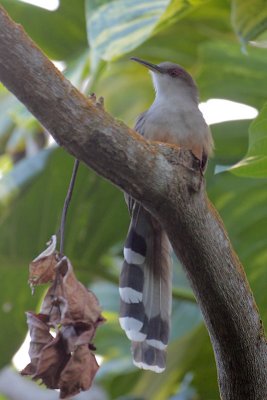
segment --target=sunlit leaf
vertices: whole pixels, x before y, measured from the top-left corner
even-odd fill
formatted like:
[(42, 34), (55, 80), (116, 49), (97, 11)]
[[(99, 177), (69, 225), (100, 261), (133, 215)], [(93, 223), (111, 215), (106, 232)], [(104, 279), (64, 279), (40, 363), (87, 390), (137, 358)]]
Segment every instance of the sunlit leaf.
[(211, 1), (209, 0), (171, 0), (166, 10), (160, 19), (159, 23), (156, 27), (156, 31), (159, 31), (167, 26), (171, 25), (175, 23), (181, 18), (185, 16), (188, 13), (194, 10), (195, 7), (199, 7), (205, 5), (205, 3), (209, 3)]
[(258, 178), (267, 178), (267, 105), (266, 103), (259, 115), (251, 124), (249, 128), (249, 145), (247, 153), (245, 157), (231, 168), (231, 171), (237, 175)]
[(244, 43), (248, 42), (248, 41), (257, 37), (261, 33), (267, 29), (267, 11), (266, 4), (265, 0), (232, 0), (232, 20), (234, 28), (237, 34)]
[(113, 60), (131, 51), (139, 46), (156, 33), (161, 31), (165, 26), (173, 24), (183, 17), (195, 7), (205, 3), (207, 0), (193, 0), (189, 1), (181, 0), (157, 0), (153, 1), (149, 0), (145, 1), (141, 0), (114, 0), (110, 2), (86, 0), (87, 16), (87, 25), (88, 37), (92, 53), (91, 54), (93, 66), (97, 64), (98, 60), (103, 59), (107, 61)]
[(211, 98), (223, 98), (250, 105), (258, 108), (262, 107), (266, 100), (267, 86), (267, 60), (262, 49), (250, 48), (248, 54), (242, 53), (238, 44), (226, 40), (224, 41), (212, 41), (204, 43), (200, 47), (200, 58), (201, 62), (198, 74), (198, 81), (202, 98), (206, 99)]
[(86, 1), (87, 9), (87, 22), (88, 36), (93, 58), (98, 59), (111, 60), (122, 55), (127, 52), (131, 51), (146, 40), (152, 32), (168, 4), (170, 0), (163, 0), (147, 1), (139, 0), (135, 1), (131, 0), (115, 0), (103, 5), (92, 12), (90, 4), (90, 0)]
[(15, 21), (22, 24), (25, 30), (38, 45), (54, 60), (70, 59), (72, 58), (88, 47), (86, 36), (86, 31), (84, 15), (84, 0), (60, 0), (60, 5), (58, 9), (54, 11), (50, 11), (15, 0), (1, 0), (1, 3)]

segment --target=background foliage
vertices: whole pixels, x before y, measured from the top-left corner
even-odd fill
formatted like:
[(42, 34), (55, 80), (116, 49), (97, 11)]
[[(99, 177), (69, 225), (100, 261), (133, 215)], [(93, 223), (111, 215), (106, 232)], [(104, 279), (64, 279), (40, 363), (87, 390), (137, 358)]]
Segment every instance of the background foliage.
[[(221, 98), (242, 102), (261, 110), (259, 116), (251, 124), (248, 120), (219, 123), (212, 126), (216, 147), (215, 157), (210, 161), (207, 176), (207, 187), (209, 195), (222, 216), (234, 246), (244, 266), (264, 323), (267, 322), (266, 270), (267, 196), (266, 184), (267, 172), (267, 107), (265, 103), (267, 95), (266, 29), (267, 25), (267, 6), (264, 0), (111, 0), (61, 0), (59, 9), (51, 12), (14, 0), (0, 0), (13, 19), (22, 24), (32, 38), (51, 59), (65, 62), (64, 74), (86, 94), (93, 91), (105, 97), (106, 110), (132, 126), (137, 114), (145, 109), (153, 99), (153, 89), (146, 71), (128, 59), (132, 55), (156, 62), (168, 60), (181, 64), (193, 74), (199, 86), (202, 100)], [(108, 321), (98, 332), (96, 342), (98, 353), (103, 356), (104, 361), (96, 380), (106, 391), (110, 399), (130, 399), (219, 400), (214, 359), (209, 339), (198, 308), (180, 265), (175, 260), (174, 279), (173, 329), (166, 372), (156, 377), (151, 373), (138, 371), (132, 366), (128, 342), (118, 325), (117, 316), (119, 302), (117, 284), (122, 257), (122, 245), (127, 230), (128, 216), (122, 193), (83, 166), (80, 170), (70, 211), (68, 216), (65, 251), (72, 261), (80, 278), (98, 295)], [(26, 334), (24, 311), (35, 308), (43, 289), (33, 298), (27, 285), (27, 265), (43, 248), (46, 241), (58, 230), (61, 211), (73, 163), (72, 158), (54, 144), (48, 148), (48, 134), (4, 87), (0, 86), (0, 222), (0, 255), (1, 265), (0, 317), (4, 328), (0, 333), (1, 352), (0, 359), (1, 368), (8, 364)], [(225, 169), (223, 173), (215, 174), (214, 170)]]

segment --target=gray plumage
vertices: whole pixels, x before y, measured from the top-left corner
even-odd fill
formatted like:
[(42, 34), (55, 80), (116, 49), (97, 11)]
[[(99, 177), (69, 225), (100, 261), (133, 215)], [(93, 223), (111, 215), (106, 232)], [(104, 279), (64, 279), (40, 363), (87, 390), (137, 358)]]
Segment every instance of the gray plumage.
[[(121, 297), (120, 316), (120, 323), (132, 343), (133, 363), (142, 369), (149, 369), (155, 372), (161, 372), (165, 369), (166, 359), (166, 348), (169, 340), (171, 305), (171, 289), (172, 267), (171, 248), (167, 236), (159, 224), (142, 206), (126, 195), (126, 199), (131, 216), (131, 222), (124, 248), (125, 259), (123, 265), (120, 278), (120, 293)], [(142, 126), (145, 112), (138, 117), (135, 129), (142, 134)]]
[[(124, 261), (120, 277), (120, 295), (121, 299), (120, 316), (120, 323), (126, 334), (132, 342), (133, 363), (139, 367), (157, 372), (163, 372), (166, 366), (166, 350), (170, 333), (170, 328), (172, 276), (172, 266), (171, 247), (166, 234), (158, 222), (139, 204), (133, 199), (125, 195), (131, 217), (131, 221), (124, 249)], [(144, 65), (152, 71), (152, 77), (156, 93), (155, 99), (150, 108), (139, 116), (136, 123), (135, 130), (148, 139), (165, 142), (191, 150), (200, 160), (200, 165), (205, 168), (207, 156), (211, 154), (213, 146), (212, 138), (209, 130), (198, 107), (198, 92), (192, 77), (180, 66), (167, 62), (157, 65), (135, 58), (134, 60)]]

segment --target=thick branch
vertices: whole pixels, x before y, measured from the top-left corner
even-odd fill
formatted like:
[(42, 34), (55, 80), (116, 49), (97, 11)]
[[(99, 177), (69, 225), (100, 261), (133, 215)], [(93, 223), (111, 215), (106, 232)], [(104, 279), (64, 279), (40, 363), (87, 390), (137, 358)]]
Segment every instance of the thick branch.
[(267, 398), (267, 356), (266, 343), (258, 311), (241, 265), (232, 249), (222, 223), (213, 208), (207, 200), (201, 175), (195, 165), (195, 160), (189, 152), (182, 151), (163, 145), (149, 143), (99, 108), (81, 94), (56, 70), (52, 64), (30, 40), (21, 28), (10, 20), (4, 11), (0, 9), (0, 79), (8, 89), (18, 97), (59, 143), (69, 152), (138, 200), (158, 218), (166, 230), (176, 253), (181, 260), (203, 313), (215, 353), (222, 399), (227, 400), (262, 400)]

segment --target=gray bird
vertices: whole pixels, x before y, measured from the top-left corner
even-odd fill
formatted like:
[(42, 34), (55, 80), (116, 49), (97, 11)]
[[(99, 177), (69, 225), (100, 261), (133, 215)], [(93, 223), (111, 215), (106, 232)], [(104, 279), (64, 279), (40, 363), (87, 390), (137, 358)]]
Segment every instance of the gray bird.
[[(120, 290), (121, 304), (119, 321), (127, 336), (132, 342), (133, 363), (140, 368), (151, 370), (158, 373), (163, 372), (166, 366), (166, 350), (170, 333), (170, 323), (172, 296), (172, 249), (166, 234), (158, 222), (138, 203), (129, 197), (125, 195), (131, 217), (131, 221), (126, 241), (124, 247), (124, 261), (120, 277)], [(208, 157), (212, 154), (213, 142), (210, 131), (198, 107), (198, 91), (195, 83), (190, 74), (177, 64), (166, 62), (156, 65), (138, 58), (131, 58), (150, 70), (155, 90), (155, 99), (150, 108), (139, 116), (134, 129), (149, 140), (164, 142), (190, 150), (199, 159), (201, 170), (205, 169)]]

